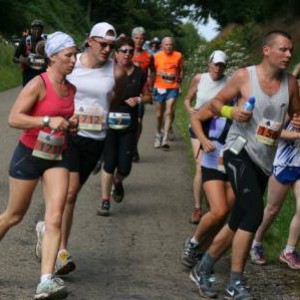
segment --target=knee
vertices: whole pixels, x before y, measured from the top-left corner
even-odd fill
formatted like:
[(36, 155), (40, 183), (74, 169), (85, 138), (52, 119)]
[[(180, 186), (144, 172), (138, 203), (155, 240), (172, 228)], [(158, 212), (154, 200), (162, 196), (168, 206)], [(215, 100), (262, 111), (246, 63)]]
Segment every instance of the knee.
[(74, 205), (76, 202), (78, 190), (76, 188), (72, 189), (74, 188), (69, 188), (67, 195), (66, 204), (67, 205)]
[(14, 226), (21, 222), (23, 220), (23, 216), (25, 215), (22, 214), (15, 214), (8, 216), (6, 219), (6, 223), (7, 223), (9, 228)]
[(280, 211), (280, 206), (274, 205), (276, 206), (271, 206), (267, 205), (266, 210), (267, 214), (268, 214), (272, 217), (273, 217), (277, 216)]
[(57, 212), (49, 214), (48, 216), (46, 213), (45, 218), (45, 224), (47, 229), (51, 229), (51, 230), (55, 229), (55, 230), (59, 229), (60, 230), (62, 223), (62, 212), (58, 212), (57, 210)]
[(211, 213), (216, 224), (218, 224), (224, 220), (227, 216), (229, 211), (229, 209), (224, 207), (224, 208), (216, 210), (212, 210)]

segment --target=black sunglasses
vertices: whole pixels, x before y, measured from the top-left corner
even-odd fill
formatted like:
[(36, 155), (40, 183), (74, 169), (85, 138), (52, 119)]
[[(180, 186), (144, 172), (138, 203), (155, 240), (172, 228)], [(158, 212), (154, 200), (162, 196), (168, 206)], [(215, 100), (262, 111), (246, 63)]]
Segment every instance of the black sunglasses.
[(109, 47), (112, 51), (115, 47), (115, 46), (114, 44), (110, 44), (100, 41), (97, 40), (93, 38), (92, 40), (99, 44), (100, 47), (103, 48), (103, 49)]
[(134, 49), (123, 49), (121, 48), (116, 51), (118, 51), (123, 52), (121, 53), (127, 54), (127, 53), (131, 55), (134, 53)]

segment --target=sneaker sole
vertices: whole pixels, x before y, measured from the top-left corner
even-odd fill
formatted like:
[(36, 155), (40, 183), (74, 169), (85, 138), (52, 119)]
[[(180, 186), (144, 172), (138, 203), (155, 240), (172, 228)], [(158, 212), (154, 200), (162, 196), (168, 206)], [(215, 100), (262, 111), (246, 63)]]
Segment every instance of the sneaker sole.
[(112, 193), (112, 196), (113, 200), (117, 203), (121, 203), (123, 201), (124, 197), (124, 194), (122, 197), (118, 196), (114, 196)]
[(299, 266), (298, 268), (293, 265), (287, 260), (284, 258), (280, 256), (279, 259), (280, 262), (283, 263), (287, 264), (290, 269), (295, 270), (299, 270), (300, 268)]
[(110, 216), (110, 212), (98, 211), (97, 210), (97, 215), (102, 216), (107, 216), (105, 217)]
[(212, 299), (217, 298), (217, 294), (211, 296), (205, 295), (205, 294), (201, 289), (199, 284), (198, 283), (198, 282), (191, 271), (189, 274), (190, 279), (196, 284), (199, 290), (200, 295), (204, 298), (207, 298)]
[(64, 266), (55, 272), (55, 275), (59, 276), (64, 275), (66, 275), (70, 273), (71, 272), (73, 272), (76, 268), (76, 264), (72, 261), (69, 262)]
[(68, 292), (66, 288), (64, 288), (54, 293), (43, 293), (36, 295), (35, 295), (34, 299), (49, 299), (53, 300), (58, 299), (62, 299), (67, 298), (68, 294)]

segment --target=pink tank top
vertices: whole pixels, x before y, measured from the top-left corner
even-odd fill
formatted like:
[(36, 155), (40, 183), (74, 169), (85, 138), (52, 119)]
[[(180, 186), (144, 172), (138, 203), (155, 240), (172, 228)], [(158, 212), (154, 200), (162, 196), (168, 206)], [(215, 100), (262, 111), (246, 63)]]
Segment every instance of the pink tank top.
[[(45, 83), (46, 91), (45, 97), (41, 100), (36, 102), (36, 103), (32, 110), (29, 114), (31, 116), (50, 116), (48, 117), (61, 116), (67, 120), (73, 115), (74, 111), (74, 97), (75, 91), (73, 87), (67, 82), (69, 91), (68, 96), (64, 97), (59, 96), (55, 91), (50, 81), (46, 72), (40, 75)], [(26, 146), (33, 149), (35, 145), (38, 135), (41, 130), (50, 134), (51, 130), (50, 128), (31, 128), (23, 131), (22, 135), (20, 137), (20, 141)], [(53, 134), (56, 136), (65, 136), (66, 132), (58, 131)], [(65, 140), (64, 149), (66, 146), (66, 138)]]

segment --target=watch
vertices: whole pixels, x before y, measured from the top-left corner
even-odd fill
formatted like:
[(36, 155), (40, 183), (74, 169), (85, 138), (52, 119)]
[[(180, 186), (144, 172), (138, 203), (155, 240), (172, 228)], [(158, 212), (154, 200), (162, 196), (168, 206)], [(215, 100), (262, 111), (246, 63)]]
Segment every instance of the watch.
[(43, 126), (45, 127), (49, 127), (50, 119), (50, 117), (49, 116), (45, 116), (42, 118)]

